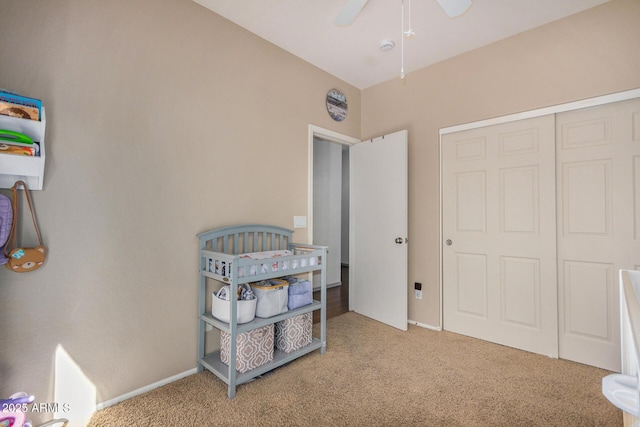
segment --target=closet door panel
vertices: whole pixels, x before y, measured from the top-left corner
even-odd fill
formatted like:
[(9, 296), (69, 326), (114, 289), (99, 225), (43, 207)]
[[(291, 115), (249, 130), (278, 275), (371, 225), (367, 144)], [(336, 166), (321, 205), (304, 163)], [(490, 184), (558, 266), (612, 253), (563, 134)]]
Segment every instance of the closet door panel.
[(527, 166), (527, 167), (503, 169), (500, 170), (500, 221), (502, 233), (520, 233), (532, 235), (538, 234), (538, 229), (540, 220), (539, 215), (539, 174), (537, 166)]
[(456, 311), (465, 315), (479, 318), (485, 320), (488, 318), (487, 307), (487, 257), (483, 254), (457, 253), (455, 257), (456, 276), (455, 289), (457, 300)]
[(615, 371), (620, 371), (620, 344), (617, 272), (622, 268), (632, 269), (636, 267), (640, 246), (638, 236), (638, 158), (640, 154), (640, 141), (638, 137), (638, 119), (640, 111), (640, 100), (632, 100), (563, 113), (557, 115), (558, 211), (559, 349), (560, 357)]
[(557, 357), (557, 302), (555, 236), (556, 231), (555, 184), (555, 123), (553, 115), (442, 135), (443, 224), (443, 326), (447, 330), (538, 353)]
[(568, 162), (563, 164), (563, 189), (565, 196), (565, 201), (563, 205), (563, 235), (568, 236), (583, 236), (590, 235), (611, 236), (612, 191), (611, 166), (611, 159), (580, 162)]
[(455, 174), (456, 195), (455, 208), (456, 228), (457, 232), (464, 233), (486, 233), (486, 176), (484, 171)]
[(607, 342), (613, 339), (615, 319), (615, 288), (616, 284), (613, 264), (589, 262), (565, 261), (564, 266), (564, 291), (565, 299), (568, 303), (565, 307), (565, 333), (586, 339)]
[(540, 302), (541, 287), (540, 280), (540, 259), (503, 256), (500, 261), (501, 271), (501, 280), (502, 302), (501, 313), (502, 321), (514, 323), (515, 325), (538, 329), (542, 326), (540, 316), (541, 311)]

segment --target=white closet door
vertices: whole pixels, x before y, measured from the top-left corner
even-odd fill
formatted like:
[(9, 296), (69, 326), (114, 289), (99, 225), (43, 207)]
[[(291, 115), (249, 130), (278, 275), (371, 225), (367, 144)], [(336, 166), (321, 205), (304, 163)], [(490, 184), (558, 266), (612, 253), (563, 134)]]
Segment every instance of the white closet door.
[(443, 301), (444, 329), (482, 339), (554, 357), (558, 356), (556, 267), (555, 148), (555, 134), (554, 115), (540, 117), (444, 135), (442, 139), (443, 249)]
[(640, 100), (633, 100), (559, 114), (557, 118), (558, 200), (558, 260), (560, 357), (615, 371), (620, 371), (619, 295), (617, 281), (619, 268), (638, 269), (640, 265)]

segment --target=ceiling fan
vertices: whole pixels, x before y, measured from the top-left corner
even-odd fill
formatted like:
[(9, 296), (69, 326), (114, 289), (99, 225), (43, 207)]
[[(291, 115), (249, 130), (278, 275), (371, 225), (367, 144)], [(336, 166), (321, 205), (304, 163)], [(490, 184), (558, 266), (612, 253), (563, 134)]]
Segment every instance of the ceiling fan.
[[(334, 23), (339, 26), (347, 26), (354, 22), (357, 17), (368, 1), (369, 0), (347, 0), (345, 5), (335, 20)], [(462, 14), (471, 6), (472, 0), (437, 0), (444, 11), (451, 19)]]

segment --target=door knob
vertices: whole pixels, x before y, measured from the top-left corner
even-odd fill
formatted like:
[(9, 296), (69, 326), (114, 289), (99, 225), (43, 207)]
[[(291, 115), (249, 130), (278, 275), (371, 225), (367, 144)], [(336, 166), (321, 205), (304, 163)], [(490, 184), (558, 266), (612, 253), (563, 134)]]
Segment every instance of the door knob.
[(446, 243), (447, 246), (451, 246), (452, 245), (452, 241), (451, 239), (447, 239), (445, 243)]
[(395, 240), (396, 245), (397, 244), (401, 244), (403, 243), (403, 239), (401, 237), (397, 237)]

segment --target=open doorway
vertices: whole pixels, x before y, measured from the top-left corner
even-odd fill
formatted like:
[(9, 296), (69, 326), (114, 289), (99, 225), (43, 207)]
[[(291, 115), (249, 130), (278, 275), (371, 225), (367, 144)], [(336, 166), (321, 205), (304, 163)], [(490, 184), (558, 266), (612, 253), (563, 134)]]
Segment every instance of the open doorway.
[(347, 146), (324, 140), (316, 137), (313, 144), (314, 168), (313, 193), (313, 244), (329, 246), (326, 275), (327, 287), (333, 287), (342, 285), (341, 273), (342, 266), (348, 266), (349, 244), (349, 151)]
[[(373, 138), (364, 144), (356, 139), (310, 126), (308, 152), (309, 185), (308, 189), (309, 241), (314, 241), (315, 220), (314, 216), (314, 138), (349, 146), (349, 278), (349, 309), (402, 330), (407, 330), (407, 309), (408, 209), (408, 131), (403, 130)], [(342, 289), (341, 285), (331, 289)]]
[[(329, 246), (327, 265), (327, 288), (340, 286), (343, 282), (343, 277), (348, 276), (344, 281), (348, 281), (349, 247), (349, 147), (359, 141), (352, 138), (310, 125), (309, 140), (309, 239), (313, 244)], [(314, 285), (319, 282), (319, 277), (314, 277)]]

